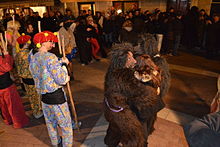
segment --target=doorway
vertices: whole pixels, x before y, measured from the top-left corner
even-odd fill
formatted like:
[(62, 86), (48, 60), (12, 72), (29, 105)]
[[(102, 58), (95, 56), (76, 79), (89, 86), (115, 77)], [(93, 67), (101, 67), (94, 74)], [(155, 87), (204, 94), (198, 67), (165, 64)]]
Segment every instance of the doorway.
[(78, 7), (79, 13), (80, 15), (80, 11), (85, 10), (87, 13), (89, 9), (90, 11), (91, 9), (91, 11), (94, 16), (95, 12), (95, 2), (78, 2)]
[(168, 0), (167, 3), (167, 10), (171, 9), (169, 8), (174, 8), (176, 12), (177, 11), (180, 11), (184, 14), (185, 13), (189, 10), (190, 6), (190, 0)]

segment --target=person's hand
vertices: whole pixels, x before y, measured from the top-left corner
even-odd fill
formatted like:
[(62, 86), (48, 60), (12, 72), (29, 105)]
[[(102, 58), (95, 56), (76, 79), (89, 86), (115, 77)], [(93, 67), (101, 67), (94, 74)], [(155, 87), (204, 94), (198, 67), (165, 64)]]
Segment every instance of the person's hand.
[(89, 31), (93, 30), (90, 28), (85, 29), (88, 31)]
[(212, 21), (211, 20), (207, 20), (207, 24), (212, 24)]
[(87, 41), (90, 42), (90, 38), (86, 38)]
[(93, 24), (93, 27), (97, 28), (99, 26), (97, 24)]
[(66, 81), (66, 83), (70, 81), (70, 76), (67, 76), (65, 83)]
[(7, 50), (7, 47), (6, 49), (0, 48), (0, 52), (4, 54), (4, 55), (8, 55), (9, 54)]
[(8, 55), (9, 54), (7, 50), (3, 50), (3, 54), (6, 55)]
[(65, 57), (62, 57), (62, 61), (61, 59), (62, 62), (67, 64), (68, 65), (69, 64), (69, 60)]

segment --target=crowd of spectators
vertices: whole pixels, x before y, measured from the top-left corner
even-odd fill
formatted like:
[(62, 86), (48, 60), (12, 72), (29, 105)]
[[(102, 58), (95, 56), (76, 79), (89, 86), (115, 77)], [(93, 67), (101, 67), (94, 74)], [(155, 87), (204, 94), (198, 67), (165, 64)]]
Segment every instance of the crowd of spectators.
[[(21, 25), (19, 32), (27, 34), (33, 37), (38, 31), (38, 21), (41, 21), (41, 31), (47, 30), (53, 32), (55, 32), (59, 30), (62, 25), (66, 29), (68, 29), (72, 23), (76, 23), (76, 29), (74, 30), (75, 40), (80, 56), (80, 60), (83, 65), (89, 64), (93, 59), (99, 61), (101, 57), (106, 58), (106, 48), (111, 48), (113, 42), (129, 42), (137, 46), (140, 35), (145, 33), (158, 34), (163, 34), (163, 39), (161, 51), (162, 54), (177, 55), (181, 43), (188, 51), (193, 51), (194, 48), (198, 48), (206, 52), (207, 58), (214, 58), (219, 53), (220, 27), (219, 15), (215, 14), (209, 16), (204, 9), (199, 10), (199, 7), (193, 6), (187, 13), (183, 13), (170, 8), (167, 12), (163, 12), (156, 8), (152, 13), (148, 10), (144, 11), (140, 9), (137, 9), (126, 12), (117, 13), (117, 11), (113, 9), (105, 12), (97, 12), (94, 14), (90, 11), (82, 10), (77, 18), (74, 16), (71, 10), (66, 10), (65, 16), (59, 11), (52, 11), (44, 13), (42, 19), (37, 12), (32, 12), (27, 16), (15, 14), (15, 20), (19, 21)], [(9, 14), (5, 14), (1, 22), (0, 28), (3, 32), (7, 27), (7, 22), (12, 19)]]

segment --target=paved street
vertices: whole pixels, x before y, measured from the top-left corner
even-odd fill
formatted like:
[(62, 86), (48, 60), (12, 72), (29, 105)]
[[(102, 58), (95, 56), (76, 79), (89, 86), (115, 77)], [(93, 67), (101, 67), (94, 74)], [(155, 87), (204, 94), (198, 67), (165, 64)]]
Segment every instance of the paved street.
[[(149, 138), (149, 147), (188, 147), (183, 133), (182, 126), (196, 117), (200, 117), (209, 112), (209, 105), (217, 90), (216, 83), (218, 73), (220, 73), (220, 60), (208, 60), (203, 57), (193, 55), (186, 53), (182, 53), (178, 56), (166, 57), (170, 65), (172, 78), (170, 91), (165, 98), (166, 108), (159, 112), (157, 121), (155, 125), (156, 130), (153, 133)], [(103, 140), (108, 123), (104, 119), (102, 111), (103, 90), (104, 76), (109, 63), (108, 59), (104, 59), (99, 62), (95, 62), (87, 66), (81, 66), (75, 59), (74, 64), (74, 74), (75, 80), (71, 82), (71, 87), (76, 106), (78, 116), (82, 124), (80, 132), (74, 130), (74, 147), (105, 147)], [(43, 118), (37, 120), (32, 117), (29, 105), (27, 98), (23, 98), (23, 100), (27, 113), (30, 117), (31, 121), (31, 125), (29, 127), (22, 129), (13, 129), (12, 126), (6, 126), (0, 119), (0, 147), (42, 147), (50, 146), (50, 142), (45, 124)]]

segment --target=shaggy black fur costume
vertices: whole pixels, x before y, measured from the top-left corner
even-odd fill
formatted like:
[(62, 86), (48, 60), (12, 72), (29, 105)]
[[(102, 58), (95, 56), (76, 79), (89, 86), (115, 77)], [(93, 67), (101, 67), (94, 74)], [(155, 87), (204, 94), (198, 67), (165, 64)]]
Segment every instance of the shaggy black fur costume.
[(143, 36), (142, 34), (140, 41), (139, 39), (140, 48), (136, 48), (135, 51), (137, 55), (148, 54), (157, 66), (160, 68), (161, 72), (161, 78), (162, 76), (161, 83), (161, 95), (160, 93), (161, 98), (165, 98), (164, 97), (168, 92), (170, 87), (170, 83), (171, 77), (169, 70), (169, 66), (165, 58), (161, 56), (160, 57), (160, 53), (157, 49), (157, 41), (155, 35), (151, 34), (144, 34)]
[[(123, 147), (146, 147), (148, 135), (153, 131), (153, 125), (156, 118), (156, 113), (164, 107), (164, 103), (157, 94), (156, 89), (150, 85), (144, 84), (134, 77), (134, 71), (131, 69), (125, 68), (125, 64), (127, 60), (127, 55), (129, 50), (133, 50), (132, 46), (127, 45), (123, 44), (116, 47), (118, 50), (113, 51), (112, 61), (111, 62), (105, 78), (105, 89), (104, 112), (106, 120), (110, 123), (105, 138), (105, 143), (110, 147), (116, 147), (120, 141), (123, 145)], [(114, 112), (110, 109), (119, 110), (119, 108), (123, 108), (123, 110), (119, 112)], [(123, 47), (124, 49), (119, 48)]]
[(129, 69), (122, 69), (120, 70), (116, 70), (106, 75), (105, 90), (105, 98), (108, 102), (110, 107), (117, 110), (117, 107), (121, 107), (125, 109), (120, 112), (114, 112), (109, 109), (105, 102), (104, 109), (105, 107), (105, 117), (108, 122), (109, 120), (109, 127), (105, 139), (105, 143), (110, 146), (116, 146), (120, 141), (124, 147), (145, 147), (147, 143), (147, 138), (149, 134), (153, 131), (153, 124), (156, 118), (156, 113), (164, 107), (163, 103), (157, 95), (155, 90), (152, 86), (148, 86), (142, 83), (134, 77), (134, 72)]

